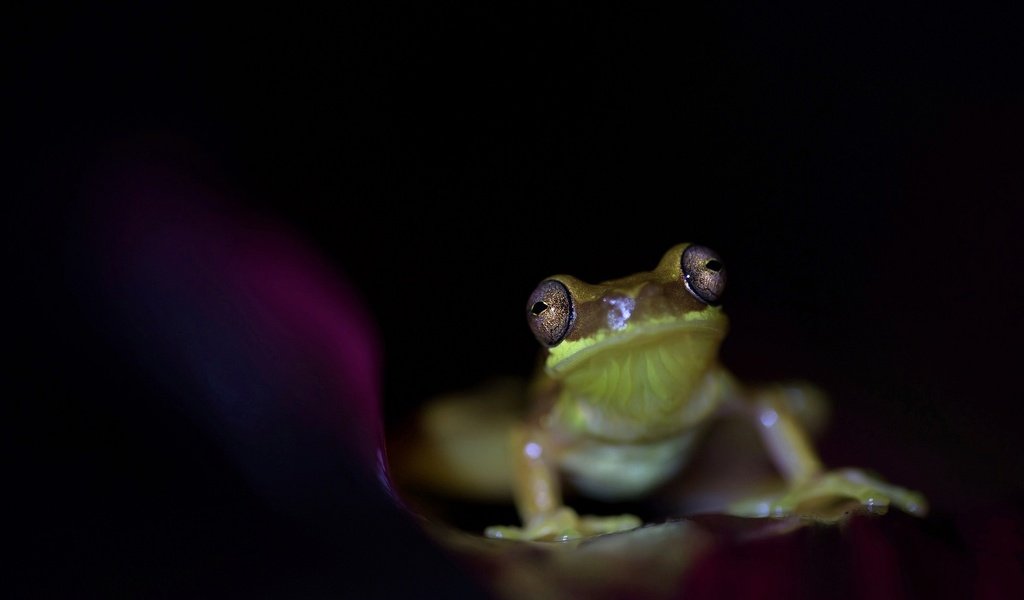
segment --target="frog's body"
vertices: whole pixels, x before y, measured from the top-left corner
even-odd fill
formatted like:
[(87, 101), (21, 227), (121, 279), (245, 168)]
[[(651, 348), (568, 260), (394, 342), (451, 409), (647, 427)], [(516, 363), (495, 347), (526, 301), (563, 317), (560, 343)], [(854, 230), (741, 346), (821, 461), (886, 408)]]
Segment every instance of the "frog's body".
[(571, 276), (555, 276), (541, 282), (527, 303), (527, 317), (534, 334), (545, 348), (544, 363), (529, 392), (534, 408), (527, 419), (512, 430), (515, 499), (523, 527), (488, 527), (490, 537), (526, 539), (564, 539), (628, 529), (641, 525), (636, 516), (580, 517), (562, 503), (561, 484), (563, 477), (582, 493), (603, 500), (639, 499), (662, 485), (683, 468), (705, 428), (722, 416), (742, 417), (752, 423), (787, 486), (781, 495), (728, 504), (722, 512), (746, 516), (826, 515), (821, 508), (848, 500), (882, 512), (890, 502), (909, 512), (922, 515), (927, 509), (923, 497), (852, 469), (826, 472), (814, 451), (801, 421), (814, 407), (818, 393), (810, 386), (798, 385), (746, 388), (717, 362), (718, 349), (728, 329), (728, 319), (717, 304), (725, 285), (725, 269), (719, 257), (705, 247), (682, 243), (670, 249), (653, 270), (591, 286)]

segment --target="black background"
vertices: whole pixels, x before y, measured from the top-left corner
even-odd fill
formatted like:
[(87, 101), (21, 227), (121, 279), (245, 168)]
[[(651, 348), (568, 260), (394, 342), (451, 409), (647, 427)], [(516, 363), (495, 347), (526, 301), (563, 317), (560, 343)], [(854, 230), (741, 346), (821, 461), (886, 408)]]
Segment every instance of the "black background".
[(733, 325), (722, 359), (744, 377), (767, 379), (802, 376), (820, 383), (835, 396), (837, 423), (822, 448), (830, 464), (865, 464), (929, 494), (940, 514), (969, 514), (993, 504), (1019, 507), (1024, 476), (1020, 423), (1021, 196), (1024, 192), (1024, 86), (1019, 9), (797, 3), (752, 9), (709, 2), (666, 10), (621, 7), (429, 4), (213, 11), (158, 2), (143, 9), (89, 8), (15, 15), (5, 26), (13, 192), (6, 226), (13, 253), (12, 368), (14, 491), (24, 502), (28, 589), (76, 596), (65, 585), (175, 595), (236, 585), (241, 573), (261, 572), (259, 584), (280, 591), (310, 581), (317, 592), (345, 592), (348, 554), (272, 513), (247, 489), (209, 435), (165, 401), (80, 310), (64, 259), (82, 178), (110, 145), (172, 139), (170, 155), (239, 203), (303, 237), (359, 290), (376, 321), (384, 349), (384, 404), (390, 423), (431, 395), (499, 375), (529, 373), (537, 348), (522, 320), (523, 303), (537, 280), (559, 271), (596, 281), (652, 267), (675, 242), (698, 241), (719, 250), (731, 273), (725, 304)]

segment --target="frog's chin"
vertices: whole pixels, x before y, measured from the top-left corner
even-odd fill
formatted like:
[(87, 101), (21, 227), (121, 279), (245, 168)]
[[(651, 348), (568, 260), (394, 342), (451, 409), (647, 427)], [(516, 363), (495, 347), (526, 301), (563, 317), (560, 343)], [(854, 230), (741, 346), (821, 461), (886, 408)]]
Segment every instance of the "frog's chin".
[(547, 372), (556, 377), (563, 377), (575, 371), (618, 361), (633, 355), (645, 354), (654, 347), (683, 359), (683, 368), (702, 370), (701, 364), (714, 360), (718, 347), (728, 330), (728, 321), (723, 314), (712, 318), (677, 319), (639, 323), (631, 323), (619, 330), (599, 332), (593, 336), (576, 340), (568, 340), (550, 350), (546, 363)]

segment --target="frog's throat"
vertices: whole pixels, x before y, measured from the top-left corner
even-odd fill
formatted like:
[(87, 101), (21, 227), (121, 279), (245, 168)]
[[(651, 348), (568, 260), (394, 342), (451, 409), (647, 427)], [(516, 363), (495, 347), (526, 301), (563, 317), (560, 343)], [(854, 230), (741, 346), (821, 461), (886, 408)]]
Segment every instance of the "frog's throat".
[(713, 408), (713, 397), (701, 391), (708, 373), (717, 363), (717, 351), (725, 332), (724, 322), (696, 321), (676, 323), (638, 327), (634, 332), (620, 332), (591, 349), (582, 350), (548, 371), (562, 382), (562, 394), (557, 411), (563, 423), (573, 430), (586, 431), (601, 437), (628, 439), (665, 435), (699, 424)]

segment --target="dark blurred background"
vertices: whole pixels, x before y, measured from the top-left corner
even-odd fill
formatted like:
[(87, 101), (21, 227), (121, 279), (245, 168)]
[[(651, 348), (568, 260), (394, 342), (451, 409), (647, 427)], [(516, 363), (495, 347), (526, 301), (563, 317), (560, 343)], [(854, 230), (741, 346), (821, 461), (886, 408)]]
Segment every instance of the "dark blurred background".
[[(247, 485), (211, 435), (131, 361), (108, 325), (96, 326), (74, 244), (89, 206), (81, 190), (97, 163), (117, 153), (152, 154), (221, 193), (236, 211), (257, 214), (309, 243), (357, 290), (374, 320), (383, 348), (383, 402), (388, 424), (397, 423), (427, 397), (500, 375), (527, 375), (538, 350), (522, 319), (523, 303), (537, 280), (564, 271), (594, 282), (649, 268), (675, 242), (698, 241), (719, 250), (731, 273), (725, 305), (733, 324), (722, 360), (752, 379), (810, 378), (833, 394), (836, 420), (822, 447), (827, 463), (864, 465), (929, 494), (939, 516), (1020, 510), (1023, 480), (1019, 362), (1024, 174), (1024, 40), (1019, 7), (789, 3), (754, 9), (709, 2), (664, 9), (538, 4), (345, 3), (334, 8), (212, 9), (151, 2), (143, 8), (82, 7), (61, 11), (15, 9), (4, 25), (9, 183), (5, 230), (13, 254), (9, 350), (13, 493), (23, 500), (13, 518), (24, 526), (25, 588), (45, 597), (117, 590), (131, 595), (214, 595), (239, 588), (345, 595), (365, 539), (387, 557), (390, 542), (368, 523), (354, 528), (350, 544), (326, 540), (271, 509)], [(402, 530), (391, 544), (396, 554), (415, 547)]]

